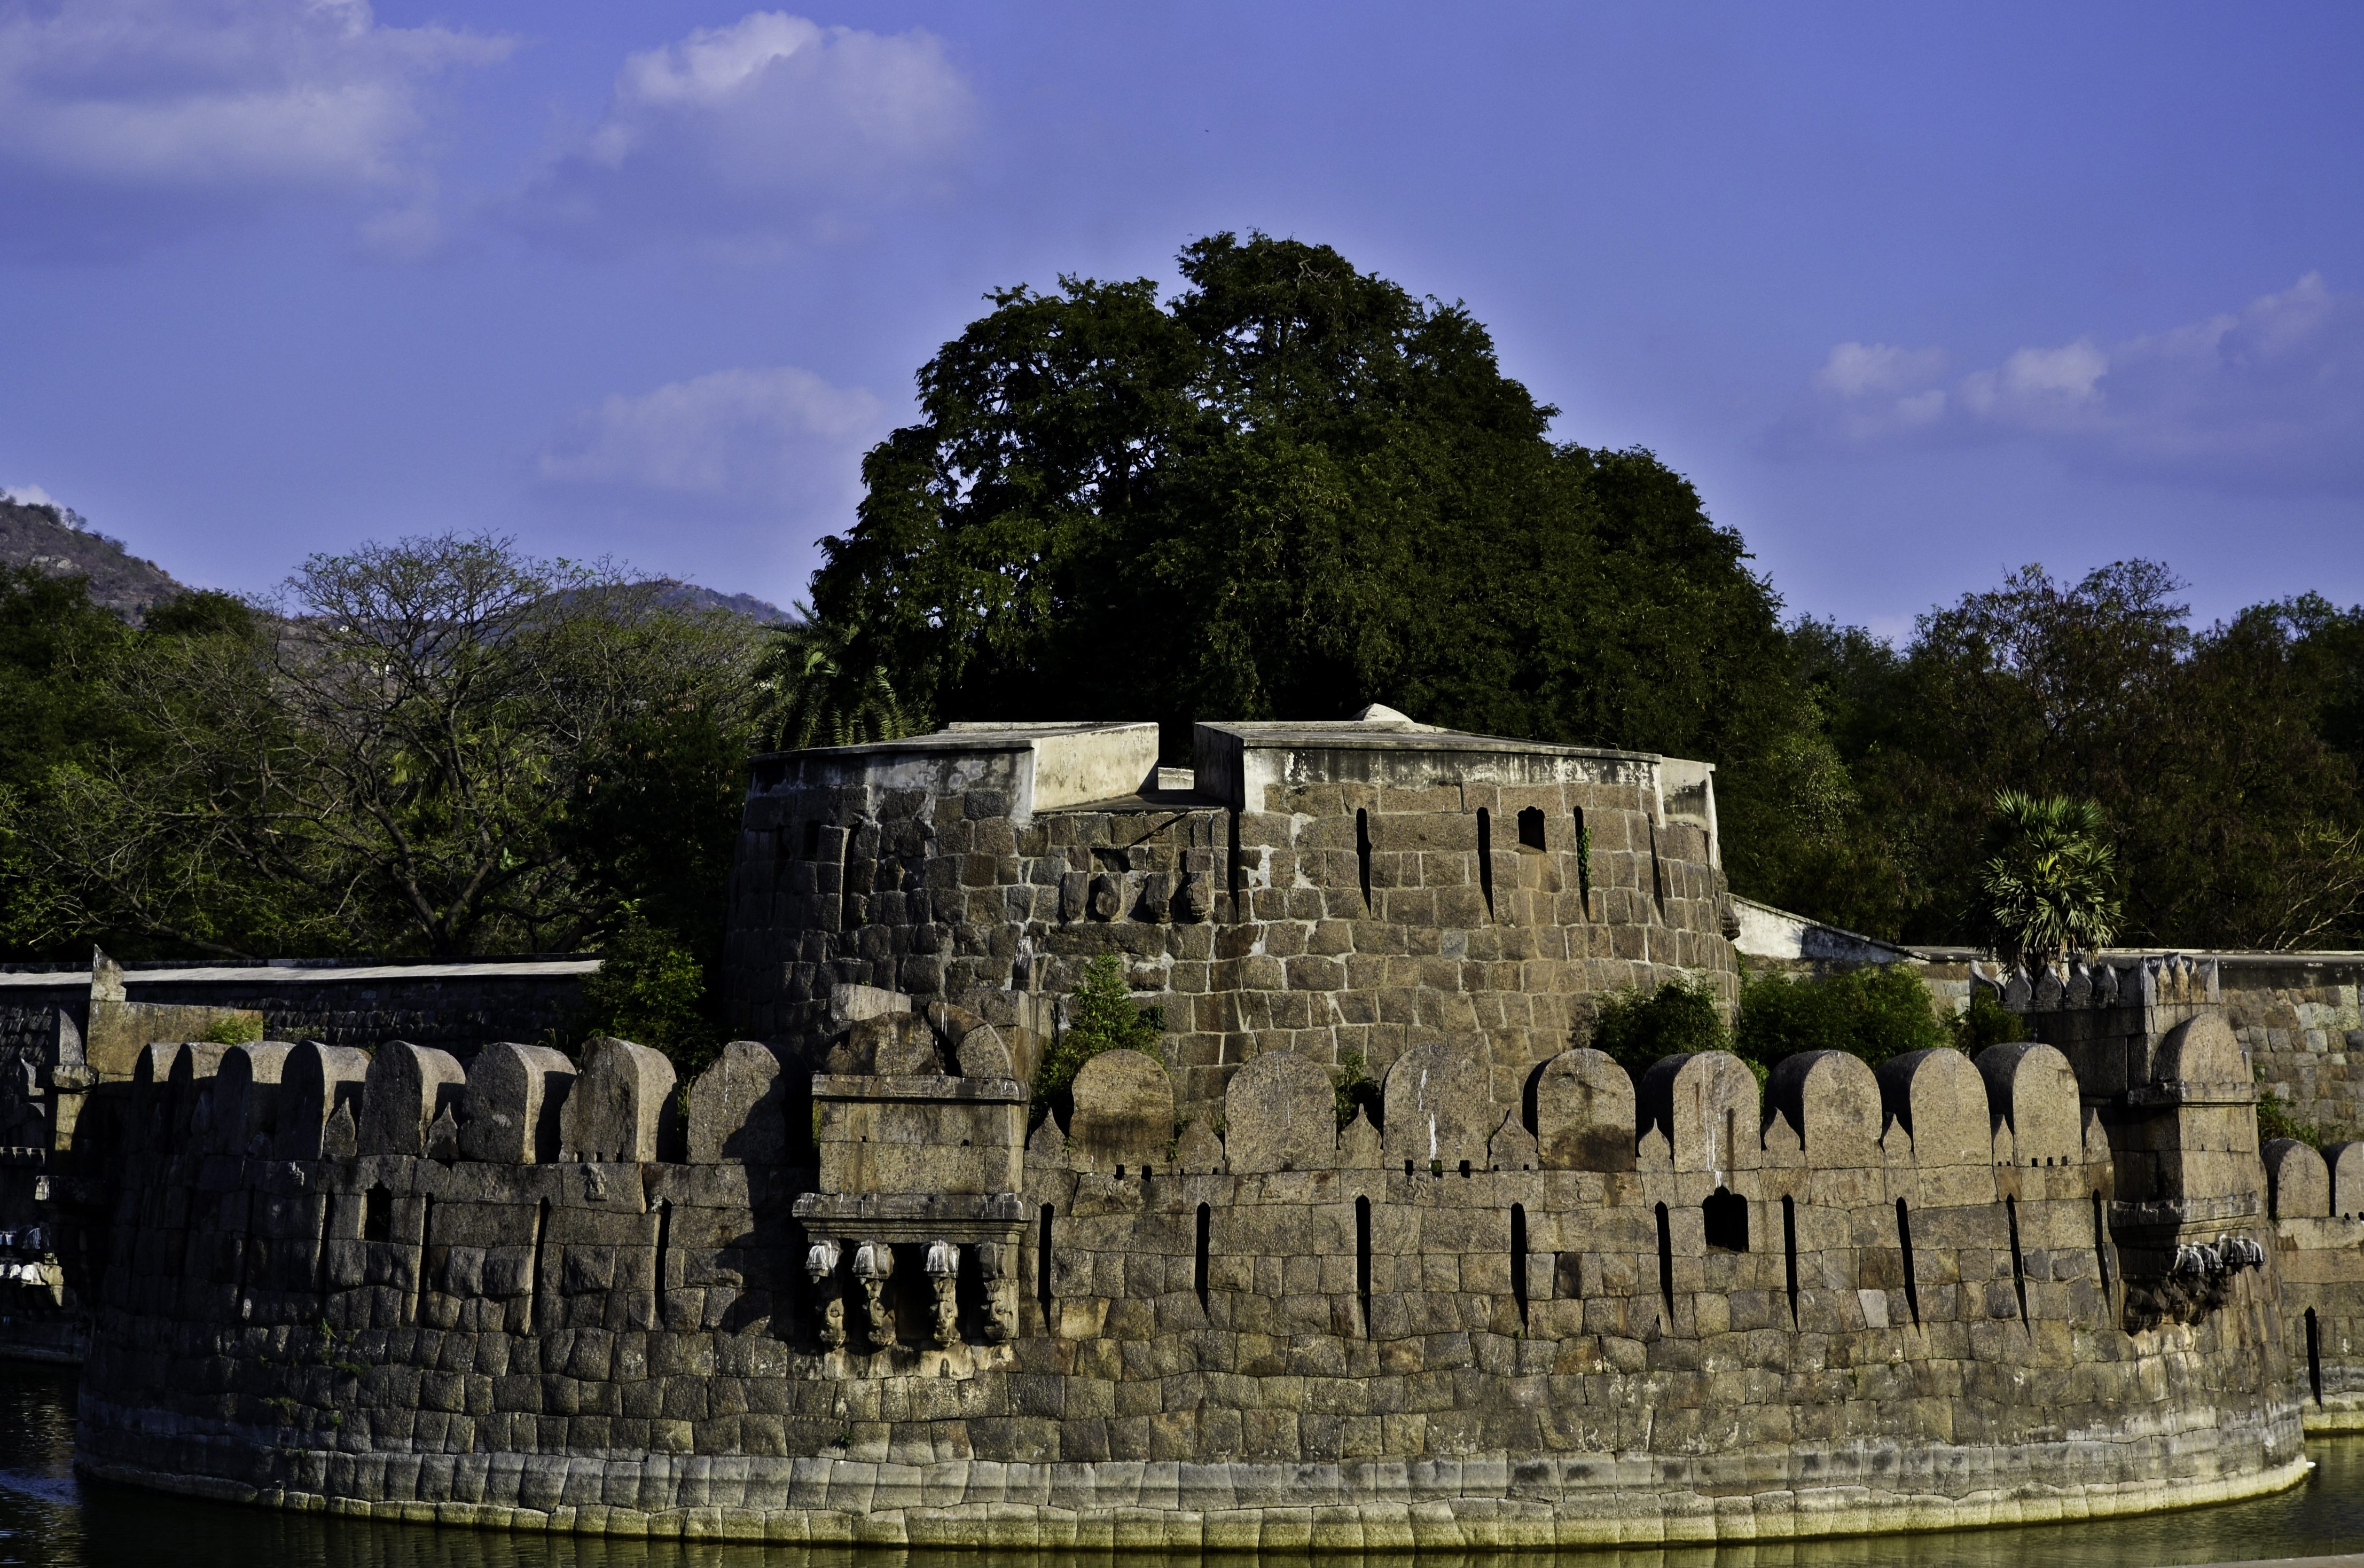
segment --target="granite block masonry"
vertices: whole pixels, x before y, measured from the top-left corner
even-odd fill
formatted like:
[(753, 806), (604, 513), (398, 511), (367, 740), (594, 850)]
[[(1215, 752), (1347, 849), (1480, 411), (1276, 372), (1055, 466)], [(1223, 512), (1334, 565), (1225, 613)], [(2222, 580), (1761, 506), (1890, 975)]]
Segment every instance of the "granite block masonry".
[[(251, 1503), (497, 1527), (818, 1543), (1383, 1549), (1769, 1539), (2128, 1512), (2268, 1492), (2299, 1478), (2305, 1423), (2340, 1417), (2358, 1360), (2364, 1160), (2257, 1148), (2248, 1067), (2196, 969), (2168, 960), (2009, 993), (2038, 1039), (1983, 1054), (1794, 1058), (1768, 1084), (1720, 1052), (1667, 1059), (1636, 1081), (1580, 1040), (1589, 997), (1681, 974), (1734, 994), (1710, 772), (1668, 759), (1501, 741), (1381, 723), (1201, 727), (1195, 771), (1158, 769), (1151, 726), (996, 727), (758, 762), (732, 892), (733, 1008), (748, 1036), (689, 1084), (623, 1040), (557, 1061), (496, 1045), (465, 1055), (384, 1045), (359, 1069), (333, 1047), (147, 1046), (123, 1101), (74, 1150), (114, 1173), (111, 1199), (73, 1253), (93, 1318), (77, 1451), (90, 1474)], [(1165, 1050), (1096, 1057), (1041, 1119), (1030, 1087), (1078, 965), (1117, 952), (1142, 999), (1166, 1009)]]

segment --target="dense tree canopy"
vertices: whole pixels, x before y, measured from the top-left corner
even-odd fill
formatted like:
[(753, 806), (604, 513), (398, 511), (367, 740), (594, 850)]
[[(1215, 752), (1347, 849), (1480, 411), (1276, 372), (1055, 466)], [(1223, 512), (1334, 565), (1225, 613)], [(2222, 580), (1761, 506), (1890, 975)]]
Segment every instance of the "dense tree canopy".
[(659, 587), (452, 535), (312, 559), (276, 606), (195, 594), (152, 607), (139, 628), (92, 605), (76, 579), (0, 572), (0, 949), (60, 957), (96, 939), (125, 953), (473, 952), (608, 944), (618, 960), (602, 1016), (697, 1044), (750, 749), (884, 739), (953, 719), (1155, 717), (1179, 762), (1194, 719), (1338, 717), (1372, 700), (1470, 731), (1671, 753), (1715, 762), (1724, 860), (1735, 891), (1878, 936), (1977, 942), (1994, 928), (1993, 865), (2029, 848), (1995, 812), (1999, 794), (2059, 799), (2083, 827), (2080, 899), (2123, 911), (2119, 940), (2197, 947), (2364, 945), (2364, 613), (2303, 595), (2194, 629), (2165, 565), (2123, 562), (2067, 584), (2033, 566), (1924, 616), (1901, 647), (1833, 622), (1795, 620), (1688, 483), (1651, 455), (1555, 442), (1551, 410), (1502, 373), (1486, 330), (1459, 306), (1415, 297), (1320, 245), (1221, 234), (1187, 247), (1173, 297), (1147, 280), (1009, 288), (919, 372), (920, 418), (867, 454), (865, 499), (813, 583), (813, 614), (763, 640), (743, 621), (669, 611)]
[(2358, 798), (2357, 694), (2364, 685), (2364, 611), (2339, 612), (2316, 596), (2250, 607), (2229, 622), (2193, 631), (2175, 578), (2163, 564), (2138, 561), (2112, 564), (2068, 584), (2033, 565), (1921, 617), (1906, 646), (1895, 650), (1856, 629), (1804, 621), (1790, 630), (1801, 682), (1814, 700), (1819, 733), (1790, 743), (1812, 754), (1827, 785), (1825, 831), (1727, 852), (1742, 890), (1871, 933), (1936, 941), (1975, 941), (1986, 933), (1979, 871), (1997, 852), (1994, 796), (2005, 789), (2094, 802), (2125, 902), (2119, 940), (2158, 945), (2292, 948), (2364, 942), (2364, 798)]
[(753, 632), (735, 617), (668, 611), (659, 585), (520, 556), (499, 540), (446, 536), (312, 558), (290, 583), (284, 614), (262, 614), (215, 595), (162, 606), (137, 633), (98, 610), (41, 644), (29, 619), (79, 583), (25, 583), (0, 608), (0, 634), (20, 667), (48, 658), (50, 705), (61, 713), (0, 778), (0, 863), (6, 938), (21, 951), (52, 951), (100, 940), (127, 951), (456, 953), (571, 949), (599, 939), (629, 899), (698, 951), (719, 946), (719, 908), (754, 708)]
[(857, 524), (826, 548), (814, 601), (824, 620), (853, 630), (849, 666), (886, 671), (907, 706), (937, 718), (1157, 717), (1179, 756), (1194, 718), (1337, 717), (1377, 699), (1432, 721), (1492, 733), (1738, 758), (1767, 751), (1796, 708), (1773, 593), (1747, 569), (1738, 535), (1712, 524), (1689, 485), (1645, 452), (1599, 452), (1549, 439), (1550, 409), (1501, 373), (1487, 333), (1462, 307), (1416, 298), (1320, 245), (1219, 234), (1181, 252), (1186, 291), (1162, 304), (1154, 283), (1064, 279), (1054, 295), (1013, 286), (919, 373), (922, 417), (870, 453)]

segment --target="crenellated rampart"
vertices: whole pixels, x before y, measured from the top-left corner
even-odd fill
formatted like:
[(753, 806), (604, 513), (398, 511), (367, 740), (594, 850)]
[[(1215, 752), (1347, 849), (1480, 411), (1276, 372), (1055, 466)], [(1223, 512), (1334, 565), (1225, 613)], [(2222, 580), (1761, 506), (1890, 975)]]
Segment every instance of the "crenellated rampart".
[[(1389, 730), (1209, 740), (1199, 773), (1261, 810), (1144, 780), (1131, 797), (1093, 796), (1144, 758), (1055, 728), (875, 756), (805, 755), (758, 769), (736, 895), (744, 1017), (771, 1020), (685, 1088), (654, 1051), (602, 1040), (574, 1058), (532, 1046), (151, 1045), (106, 1118), (107, 1203), (81, 1242), (94, 1322), (78, 1442), (92, 1473), (249, 1502), (480, 1525), (815, 1542), (1379, 1548), (1767, 1539), (2135, 1512), (2263, 1492), (2297, 1479), (2306, 1411), (2337, 1405), (2351, 1301), (2329, 1207), (2303, 1212), (2305, 1162), (2257, 1145), (2247, 1062), (2181, 972), (2023, 999), (2041, 1039), (1985, 1052), (1790, 1058), (1765, 1084), (1731, 1055), (1670, 1057), (1636, 1080), (1574, 1036), (1588, 991), (1686, 970), (1728, 986), (1709, 781), (1669, 762)], [(1169, 1010), (1169, 1061), (1121, 1050), (1091, 1058), (1061, 1111), (1040, 1115), (1029, 1084), (1062, 1025), (1059, 978), (1103, 951)], [(1345, 1052), (1370, 1064), (1377, 1094), (1340, 1121)], [(2298, 1294), (2308, 1291), (2330, 1401), (2315, 1399)]]

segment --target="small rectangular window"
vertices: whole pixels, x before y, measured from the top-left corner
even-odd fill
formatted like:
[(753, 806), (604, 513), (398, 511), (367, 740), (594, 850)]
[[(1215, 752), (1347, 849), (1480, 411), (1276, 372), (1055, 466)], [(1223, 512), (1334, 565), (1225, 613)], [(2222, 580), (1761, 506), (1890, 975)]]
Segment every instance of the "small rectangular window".
[(1518, 819), (1519, 842), (1522, 849), (1539, 851), (1545, 850), (1545, 821), (1544, 812), (1535, 806), (1520, 809)]

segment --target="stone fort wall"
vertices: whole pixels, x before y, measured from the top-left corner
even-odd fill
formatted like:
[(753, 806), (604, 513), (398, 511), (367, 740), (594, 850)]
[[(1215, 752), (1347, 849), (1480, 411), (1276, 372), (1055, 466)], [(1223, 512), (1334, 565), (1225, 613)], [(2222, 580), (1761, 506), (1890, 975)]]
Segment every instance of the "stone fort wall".
[(1102, 951), (1122, 955), (1140, 1000), (1163, 1006), (1185, 1105), (1207, 1104), (1259, 1051), (1283, 1048), (1330, 1064), (1357, 1053), (1375, 1080), (1408, 1048), (1452, 1039), (1485, 1060), (1503, 1095), (1567, 1043), (1591, 995), (1692, 974), (1731, 1000), (1737, 986), (1707, 770), (1661, 758), (1454, 735), (1399, 721), (1357, 724), (1199, 726), (1199, 766), (1159, 788), (1155, 726), (976, 727), (903, 742), (792, 754), (756, 762), (732, 885), (727, 965), (737, 1028), (753, 1036), (815, 1042), (826, 1035), (831, 987), (864, 984), (1042, 1031), (1081, 962)]
[[(742, 1040), (684, 1094), (653, 1051), (597, 1040), (576, 1061), (545, 1050), (151, 1045), (97, 1136), (73, 1150), (96, 1217), (69, 1248), (94, 1313), (78, 1450), (91, 1473), (244, 1501), (520, 1528), (833, 1542), (1386, 1548), (1774, 1538), (2105, 1514), (2241, 1496), (2297, 1480), (2305, 1423), (2341, 1418), (2357, 1296), (2335, 1173), (2256, 1140), (2250, 1071), (2199, 970), (2160, 962), (2025, 988), (2037, 1043), (1866, 1064), (1832, 1053), (1785, 1062), (1765, 1088), (1732, 1056), (1672, 1057), (1637, 1081), (1567, 1035), (1599, 988), (1689, 972), (1730, 993), (1710, 780), (1685, 763), (1386, 728), (1206, 727), (1194, 778), (1163, 778), (1132, 727), (989, 731), (759, 765), (733, 905)], [(1112, 1051), (1077, 1076), (1067, 1118), (1031, 1118), (1029, 1084), (1077, 962), (1110, 950), (1168, 1010), (1170, 1061)], [(1380, 1090), (1341, 1128), (1333, 1074), (1360, 1051)]]
[[(821, 1075), (815, 1165), (789, 1165), (792, 1063), (746, 1042), (693, 1087), (679, 1124), (669, 1071), (651, 1051), (600, 1041), (576, 1074), (514, 1046), (457, 1062), (413, 1046), (341, 1061), (332, 1047), (151, 1048), (128, 1125), (139, 1129), (108, 1242), (81, 1414), (81, 1462), (94, 1473), (236, 1498), (505, 1526), (789, 1540), (1361, 1546), (1755, 1538), (2108, 1512), (2240, 1495), (2295, 1477), (2303, 1389), (2280, 1330), (2280, 1242), (2246, 1262), (2227, 1241), (2270, 1239), (2257, 1214), (2221, 1222), (2212, 1297), (2127, 1331), (2128, 1260), (2108, 1230), (2114, 1162), (2061, 1053), (2042, 1046), (1904, 1059), (1878, 1073), (1842, 1055), (1785, 1063), (1766, 1103), (1736, 1058), (1670, 1058), (1638, 1084), (1597, 1052), (1565, 1051), (1539, 1077), (1533, 1128), (1444, 1047), (1411, 1051), (1388, 1074), (1383, 1125), (1336, 1128), (1327, 1074), (1286, 1052), (1249, 1064), (1226, 1089), (1224, 1129), (1170, 1134), (1172, 1089), (1147, 1059), (1098, 1058), (1077, 1083), (1074, 1124), (1026, 1142), (1015, 1081), (939, 1073)], [(865, 1152), (890, 1111), (968, 1105), (1001, 1141), (919, 1195)], [(892, 1019), (865, 1032), (918, 1051), (934, 1031)], [(999, 1061), (966, 1038), (939, 1069)]]

